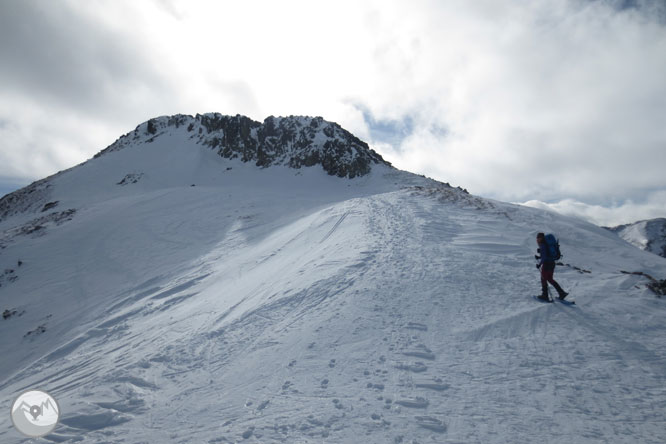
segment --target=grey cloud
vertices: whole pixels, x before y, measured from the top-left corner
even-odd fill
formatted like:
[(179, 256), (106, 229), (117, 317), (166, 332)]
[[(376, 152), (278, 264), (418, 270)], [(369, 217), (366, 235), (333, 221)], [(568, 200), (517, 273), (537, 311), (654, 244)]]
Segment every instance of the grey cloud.
[(0, 82), (8, 94), (20, 91), (25, 95), (37, 100), (60, 104), (69, 108), (78, 107), (83, 111), (101, 111), (106, 107), (122, 107), (121, 94), (133, 86), (146, 85), (150, 88), (163, 88), (162, 80), (155, 69), (142, 56), (140, 48), (135, 47), (127, 35), (117, 34), (77, 12), (68, 2), (22, 1), (8, 1), (0, 3), (0, 57), (3, 62), (0, 71)]
[(666, 4), (661, 0), (604, 0), (608, 3), (616, 8), (617, 10), (631, 12), (636, 12), (651, 20), (666, 24)]
[[(425, 94), (438, 94), (440, 107), (431, 107), (432, 118), (451, 130), (445, 137), (407, 139), (399, 151), (402, 158), (394, 161), (446, 181), (451, 180), (477, 193), (504, 200), (559, 200), (566, 196), (597, 203), (611, 196), (619, 200), (644, 198), (646, 191), (666, 187), (663, 168), (666, 163), (666, 55), (663, 50), (666, 39), (666, 29), (659, 18), (662, 10), (655, 2), (639, 1), (624, 5), (608, 0), (571, 0), (562, 2), (533, 1), (527, 7), (510, 2), (491, 2), (497, 17), (488, 15), (489, 2), (473, 2), (457, 15), (445, 4), (431, 12), (442, 27), (430, 29), (430, 41), (425, 50), (429, 63), (422, 63), (430, 88)], [(406, 108), (400, 101), (393, 101), (392, 106)]]

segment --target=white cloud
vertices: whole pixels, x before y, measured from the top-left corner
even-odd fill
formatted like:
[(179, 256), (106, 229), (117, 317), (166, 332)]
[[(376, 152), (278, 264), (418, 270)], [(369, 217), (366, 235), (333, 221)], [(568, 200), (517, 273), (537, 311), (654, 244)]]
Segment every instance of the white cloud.
[[(594, 200), (613, 192), (619, 199), (640, 195), (645, 188), (664, 188), (666, 179), (660, 166), (666, 163), (666, 83), (662, 82), (666, 75), (666, 28), (637, 11), (618, 11), (605, 2), (536, 2), (521, 4), (505, 2), (475, 2), (456, 11), (448, 1), (432, 9), (430, 21), (436, 21), (439, 26), (426, 26), (427, 36), (421, 40), (421, 59), (428, 60), (419, 71), (431, 93), (419, 95), (419, 121), (425, 123), (418, 140), (404, 140), (397, 163), (412, 166), (426, 163), (437, 178), (452, 178), (475, 192), (503, 199), (538, 198), (549, 199), (565, 196)], [(450, 130), (446, 135), (427, 137), (428, 124), (436, 123)], [(417, 86), (407, 84), (407, 90), (418, 91)]]
[(569, 216), (577, 217), (601, 226), (607, 226), (611, 227), (643, 220), (651, 219), (664, 216), (664, 211), (666, 208), (666, 191), (662, 191), (651, 193), (643, 202), (636, 202), (629, 200), (621, 204), (615, 204), (607, 206), (597, 205), (591, 205), (571, 199), (567, 199), (557, 202), (549, 203), (533, 200), (523, 203), (523, 205), (552, 211)]
[[(465, 187), (472, 192), (504, 200), (558, 201), (567, 198), (596, 203), (642, 199), (647, 190), (666, 189), (666, 149), (666, 43), (665, 10), (658, 1), (637, 0), (638, 8), (621, 8), (627, 2), (574, 0), (386, 1), (286, 1), (208, 2), (200, 0), (110, 1), (90, 2), (78, 0), (56, 3), (27, 0), (0, 6), (0, 66), (0, 177), (32, 176), (33, 180), (84, 160), (139, 123), (157, 115), (216, 111), (228, 114), (242, 113), (260, 121), (269, 115), (309, 114), (336, 121), (378, 149), (397, 166)], [(402, 132), (393, 139), (386, 131), (394, 128)]]

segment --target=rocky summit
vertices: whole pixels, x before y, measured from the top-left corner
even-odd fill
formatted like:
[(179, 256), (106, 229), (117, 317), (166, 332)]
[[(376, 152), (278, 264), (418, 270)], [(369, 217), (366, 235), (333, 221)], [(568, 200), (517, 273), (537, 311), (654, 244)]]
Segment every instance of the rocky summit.
[(329, 122), (320, 117), (267, 117), (262, 124), (242, 115), (228, 116), (217, 113), (207, 113), (194, 116), (184, 115), (167, 116), (155, 118), (141, 124), (133, 131), (123, 136), (95, 157), (98, 157), (108, 152), (119, 150), (137, 142), (150, 143), (178, 128), (185, 127), (197, 143), (214, 149), (221, 156), (228, 159), (239, 159), (245, 162), (252, 162), (261, 167), (281, 165), (297, 168), (321, 165), (328, 174), (340, 177), (354, 178), (368, 174), (373, 164), (389, 164), (367, 144), (335, 123)]

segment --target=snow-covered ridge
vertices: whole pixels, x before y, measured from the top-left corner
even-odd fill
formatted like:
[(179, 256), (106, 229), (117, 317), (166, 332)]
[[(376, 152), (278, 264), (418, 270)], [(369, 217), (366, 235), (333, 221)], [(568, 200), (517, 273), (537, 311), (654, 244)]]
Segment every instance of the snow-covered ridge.
[[(328, 175), (351, 179), (367, 176), (374, 164), (393, 170), (389, 163), (362, 141), (335, 123), (328, 122), (320, 117), (268, 117), (262, 124), (242, 115), (225, 116), (218, 113), (164, 116), (144, 122), (84, 163), (60, 172), (0, 198), (0, 223), (18, 215), (32, 216), (34, 221), (23, 220), (27, 228), (36, 225), (43, 212), (51, 210), (62, 197), (66, 201), (59, 205), (58, 211), (77, 208), (70, 205), (82, 205), (67, 198), (81, 194), (85, 205), (98, 198), (100, 194), (113, 198), (115, 185), (135, 185), (140, 181), (149, 183), (158, 188), (167, 188), (181, 182), (193, 183), (202, 181), (202, 177), (216, 177), (232, 168), (228, 161), (241, 162), (259, 167), (282, 166), (296, 169), (319, 165)], [(184, 166), (205, 163), (210, 165), (206, 173)], [(124, 154), (119, 157), (107, 155), (120, 152)], [(66, 182), (65, 188), (55, 185)], [(158, 180), (152, 182), (148, 176)]]
[(8, 194), (0, 199), (0, 221), (16, 213), (20, 213), (30, 211), (36, 211), (48, 200), (50, 185), (48, 178), (42, 179), (12, 193)]
[[(0, 399), (11, 400), (32, 386), (45, 390), (57, 398), (62, 418), (48, 440), (62, 443), (155, 442), (256, 443), (323, 442), (327, 443), (556, 442), (597, 443), (662, 442), (666, 397), (665, 300), (652, 293), (663, 290), (666, 259), (638, 250), (606, 230), (574, 218), (472, 196), (464, 190), (393, 168), (337, 125), (310, 118), (270, 118), (261, 125), (246, 118), (215, 115), (166, 117), (148, 121), (89, 161), (35, 183), (0, 200)], [(558, 234), (565, 259), (556, 276), (576, 305), (542, 304), (532, 298), (540, 288), (539, 273), (534, 266), (535, 235), (539, 230)], [(25, 443), (7, 414), (0, 416), (0, 443)], [(365, 163), (372, 169), (366, 174), (348, 169)], [(312, 168), (290, 169), (317, 160)]]
[[(7, 224), (77, 208), (73, 220), (40, 220), (41, 231), (16, 235), (0, 253), (0, 397), (9, 401), (28, 388), (39, 387), (57, 398), (62, 414), (50, 442), (270, 443), (313, 442), (321, 443), (561, 442), (592, 443), (662, 442), (665, 398), (664, 302), (644, 288), (645, 276), (666, 277), (666, 260), (636, 249), (609, 232), (577, 219), (485, 199), (381, 165), (366, 177), (343, 181), (314, 167), (297, 171), (284, 167), (262, 169), (239, 160), (226, 160), (207, 149), (195, 150), (181, 135), (111, 154), (50, 179), (47, 202), (24, 215), (10, 218)], [(576, 306), (537, 303), (531, 296), (540, 288), (533, 258), (536, 230), (558, 233), (568, 266), (558, 267), (557, 278), (576, 300)], [(25, 443), (7, 414), (0, 416), (0, 443)]]
[(608, 228), (611, 231), (619, 235), (622, 239), (643, 250), (648, 251), (666, 258), (666, 218), (657, 218), (655, 219), (640, 221), (630, 224), (620, 225), (620, 226)]
[(340, 177), (354, 178), (368, 174), (373, 164), (390, 164), (365, 143), (335, 123), (329, 122), (320, 117), (304, 117), (300, 116), (280, 117), (267, 117), (262, 124), (242, 115), (228, 116), (217, 113), (207, 113), (194, 116), (184, 115), (164, 116), (152, 119), (137, 126), (135, 130), (121, 137), (110, 146), (95, 156), (96, 158), (109, 152), (117, 151), (138, 143), (150, 143), (161, 137), (176, 131), (186, 131), (196, 143), (215, 149), (220, 156), (229, 159), (239, 159), (245, 162), (254, 162), (257, 166), (266, 167), (276, 165), (284, 165), (294, 168), (321, 165), (328, 174)]

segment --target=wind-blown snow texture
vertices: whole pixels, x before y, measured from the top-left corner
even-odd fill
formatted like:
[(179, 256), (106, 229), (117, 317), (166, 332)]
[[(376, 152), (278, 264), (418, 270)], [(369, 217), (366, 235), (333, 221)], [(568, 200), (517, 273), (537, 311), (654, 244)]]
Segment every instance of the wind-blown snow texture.
[[(182, 117), (187, 124), (168, 125), (169, 118), (153, 120), (154, 135), (146, 123), (89, 162), (35, 184), (4, 199), (1, 208), (0, 307), (7, 317), (0, 321), (0, 396), (7, 408), (24, 389), (41, 388), (57, 398), (63, 415), (59, 426), (42, 442), (131, 443), (296, 443), (436, 443), (449, 442), (518, 443), (660, 443), (666, 431), (666, 333), (664, 301), (650, 293), (642, 276), (623, 274), (620, 270), (641, 271), (656, 277), (666, 277), (666, 260), (632, 247), (610, 232), (579, 220), (529, 208), (477, 198), (450, 186), (394, 169), (360, 148), (339, 164), (342, 169), (361, 158), (370, 158), (366, 174), (340, 174), (317, 163), (309, 168), (281, 160), (255, 165), (259, 157), (225, 155), (226, 145), (217, 145), (188, 126), (206, 119)], [(558, 268), (556, 277), (576, 300), (576, 306), (537, 303), (529, 296), (539, 291), (534, 238), (538, 231), (558, 233), (567, 265)], [(8, 415), (0, 415), (0, 442), (31, 442), (13, 429)], [(273, 159), (303, 158), (295, 145), (287, 149), (276, 143), (286, 153)], [(293, 118), (275, 123), (310, 128), (307, 118)]]

